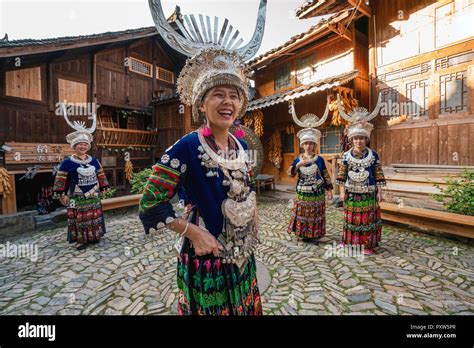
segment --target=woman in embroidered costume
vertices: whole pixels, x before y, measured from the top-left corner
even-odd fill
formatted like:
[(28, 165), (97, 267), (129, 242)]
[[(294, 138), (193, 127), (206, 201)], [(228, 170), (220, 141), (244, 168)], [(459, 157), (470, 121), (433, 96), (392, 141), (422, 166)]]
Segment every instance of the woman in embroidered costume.
[(357, 108), (349, 116), (343, 112), (338, 95), (339, 113), (349, 121), (353, 123), (348, 126), (348, 139), (353, 144), (352, 148), (343, 154), (342, 161), (336, 180), (341, 189), (341, 198), (344, 203), (344, 220), (342, 244), (362, 245), (364, 254), (369, 255), (373, 254), (373, 249), (378, 246), (381, 239), (382, 227), (381, 215), (379, 203), (383, 200), (380, 187), (386, 185), (379, 156), (376, 152), (367, 147), (373, 127), (368, 121), (377, 115), (380, 105), (380, 98), (374, 111), (370, 115), (364, 108)]
[[(256, 274), (256, 264), (254, 253), (257, 243), (257, 224), (256, 195), (251, 184), (252, 180), (251, 165), (245, 152), (246, 144), (228, 131), (235, 121), (245, 114), (248, 103), (248, 90), (249, 82), (244, 60), (239, 51), (233, 51), (213, 46), (182, 52), (191, 56), (180, 74), (177, 84), (182, 103), (192, 106), (193, 117), (196, 121), (205, 118), (204, 126), (182, 138), (169, 148), (153, 168), (153, 173), (147, 181), (140, 204), (140, 218), (147, 234), (151, 228), (160, 230), (165, 227), (179, 234), (177, 283), (180, 293), (178, 304), (179, 315), (262, 315), (262, 309)], [(152, 1), (152, 10), (157, 28), (165, 39), (175, 35), (175, 42), (184, 38), (167, 26), (159, 1)], [(178, 193), (181, 198), (185, 197), (186, 214), (179, 218), (169, 201)], [(183, 46), (174, 47), (182, 51)], [(258, 49), (260, 39), (256, 41)], [(169, 32), (163, 33), (166, 28)]]
[(304, 150), (303, 154), (294, 160), (289, 170), (289, 175), (293, 177), (298, 175), (298, 179), (296, 189), (296, 198), (294, 202), (291, 218), (288, 228), (288, 232), (303, 238), (303, 241), (310, 241), (315, 242), (325, 235), (325, 191), (329, 200), (332, 199), (332, 191), (333, 187), (323, 158), (315, 154), (315, 148), (319, 140), (321, 133), (317, 130), (311, 128), (307, 128), (300, 131), (297, 135)]
[(108, 187), (108, 183), (103, 170), (98, 160), (86, 153), (90, 149), (93, 138), (91, 134), (95, 130), (95, 113), (93, 117), (94, 124), (90, 129), (86, 129), (83, 124), (76, 122), (72, 125), (67, 118), (67, 113), (63, 103), (62, 107), (64, 116), (68, 124), (78, 130), (67, 135), (66, 139), (76, 153), (65, 158), (61, 163), (55, 178), (53, 189), (55, 197), (60, 199), (61, 203), (67, 207), (68, 225), (67, 240), (71, 243), (76, 243), (76, 248), (80, 250), (86, 247), (88, 243), (97, 243), (106, 232), (101, 203), (99, 193), (104, 194)]

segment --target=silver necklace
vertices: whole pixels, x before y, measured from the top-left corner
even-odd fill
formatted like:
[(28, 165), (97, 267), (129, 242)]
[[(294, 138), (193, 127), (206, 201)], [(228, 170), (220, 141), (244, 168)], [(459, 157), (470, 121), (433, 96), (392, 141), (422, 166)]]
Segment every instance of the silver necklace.
[(238, 157), (233, 160), (227, 159), (220, 156), (211, 149), (202, 135), (200, 131), (198, 131), (198, 138), (201, 145), (204, 150), (209, 157), (216, 163), (221, 167), (230, 170), (237, 170), (241, 168), (246, 165), (245, 158), (245, 153), (243, 147), (237, 139), (229, 132), (229, 136), (233, 138), (236, 143), (238, 147)]
[(370, 148), (367, 148), (368, 152), (367, 156), (364, 158), (359, 159), (355, 158), (352, 154), (352, 150), (349, 150), (348, 157), (349, 162), (357, 166), (366, 166), (371, 163), (373, 157), (373, 153)]
[(81, 160), (74, 155), (71, 155), (70, 157), (71, 161), (73, 161), (75, 163), (84, 165), (88, 164), (92, 161), (92, 157), (88, 155), (85, 156), (87, 157), (83, 160)]

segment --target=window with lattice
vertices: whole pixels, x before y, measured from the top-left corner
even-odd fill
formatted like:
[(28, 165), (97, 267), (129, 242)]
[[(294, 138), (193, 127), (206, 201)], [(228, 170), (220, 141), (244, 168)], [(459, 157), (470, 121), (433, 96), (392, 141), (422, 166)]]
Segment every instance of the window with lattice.
[(174, 83), (174, 73), (171, 71), (160, 67), (156, 67), (156, 78), (159, 80), (164, 81), (170, 83)]
[(343, 128), (341, 127), (329, 127), (322, 130), (321, 134), (320, 145), (320, 150), (321, 154), (326, 154), (330, 153), (332, 154), (341, 152), (340, 140), (342, 136)]
[(289, 64), (286, 64), (275, 71), (274, 86), (274, 90), (276, 91), (289, 87), (291, 84), (291, 75), (290, 68)]
[(129, 60), (129, 70), (138, 74), (149, 77), (152, 77), (152, 64), (148, 63), (132, 57), (130, 57)]
[(172, 105), (170, 106), (162, 106), (158, 108), (157, 113), (157, 125), (160, 130), (169, 129), (184, 129), (184, 115), (179, 113), (179, 105)]
[(426, 80), (416, 81), (410, 82), (406, 84), (406, 94), (407, 103), (405, 113), (408, 115), (415, 117), (424, 116), (427, 114), (429, 93), (429, 87)]
[(282, 143), (282, 152), (285, 153), (293, 153), (295, 152), (294, 147), (294, 134), (290, 133), (289, 135), (286, 131), (282, 132), (281, 131)]
[(440, 85), (440, 114), (450, 113), (463, 112), (467, 111), (468, 96), (467, 75), (467, 71), (461, 71), (440, 76), (439, 87)]
[(297, 63), (296, 79), (297, 84), (306, 84), (311, 82), (316, 71), (313, 65), (314, 61), (314, 55), (310, 55), (299, 59), (298, 58)]

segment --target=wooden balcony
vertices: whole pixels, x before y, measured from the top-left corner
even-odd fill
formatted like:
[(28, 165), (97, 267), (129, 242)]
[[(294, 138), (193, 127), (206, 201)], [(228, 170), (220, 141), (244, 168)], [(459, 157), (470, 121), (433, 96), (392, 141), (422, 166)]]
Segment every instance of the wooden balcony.
[(125, 129), (101, 127), (97, 127), (95, 138), (98, 147), (134, 147), (151, 148), (155, 146), (157, 142), (159, 133), (154, 131), (146, 131), (129, 129)]

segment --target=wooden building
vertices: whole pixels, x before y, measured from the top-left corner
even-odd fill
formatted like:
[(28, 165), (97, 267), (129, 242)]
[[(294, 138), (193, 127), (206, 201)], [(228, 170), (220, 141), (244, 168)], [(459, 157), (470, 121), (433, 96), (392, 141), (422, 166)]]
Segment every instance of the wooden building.
[[(129, 157), (136, 171), (149, 167), (162, 152), (180, 137), (172, 129), (185, 123), (185, 118), (191, 119), (188, 109), (179, 110), (179, 103), (174, 93), (177, 75), (186, 58), (168, 47), (158, 34), (155, 27), (145, 28), (84, 36), (36, 40), (0, 41), (0, 146), (5, 144), (0, 165), (8, 170), (13, 191), (9, 195), (0, 191), (1, 205), (0, 213), (9, 213), (34, 208), (41, 190), (51, 186), (54, 168), (62, 158), (72, 152), (64, 137), (72, 131), (62, 116), (58, 116), (58, 102), (73, 103), (75, 119), (85, 121), (88, 127), (92, 122), (83, 115), (89, 115), (97, 108), (97, 123), (92, 152), (101, 162), (112, 187), (117, 188), (117, 195), (127, 194), (130, 188), (124, 170), (125, 159)], [(31, 173), (36, 173), (33, 178), (28, 179)]]
[[(331, 96), (332, 107), (336, 101), (335, 97), (337, 92), (349, 92), (365, 106), (369, 102), (368, 38), (368, 19), (362, 12), (349, 9), (345, 9), (316, 24), (306, 32), (295, 36), (280, 46), (255, 58), (249, 63), (255, 74), (256, 98), (250, 103), (249, 111), (260, 110), (264, 116), (264, 134), (261, 140), (265, 147), (266, 158), (262, 172), (275, 176), (278, 182), (293, 183), (297, 179), (288, 177), (287, 171), (294, 158), (300, 154), (299, 142), (296, 134), (299, 129), (294, 123), (288, 107), (288, 101), (293, 99), (297, 115), (301, 117), (305, 114), (312, 113), (322, 117), (326, 106), (327, 96)], [(343, 125), (333, 122), (331, 116), (321, 129), (322, 137), (319, 152), (325, 159), (330, 172), (334, 173), (341, 150), (339, 143), (343, 130)], [(281, 160), (271, 160), (272, 154), (271, 143), (280, 137), (282, 148)]]
[[(251, 62), (256, 74), (256, 85), (260, 99), (285, 101), (262, 109), (265, 116), (265, 135), (269, 136), (276, 128), (282, 131), (293, 122), (287, 110), (287, 102), (294, 90), (311, 90), (311, 83), (298, 84), (298, 77), (307, 55), (313, 59), (311, 66), (318, 81), (321, 67), (330, 56), (333, 60), (348, 49), (351, 53), (352, 67), (342, 64), (331, 65), (329, 75), (338, 76), (351, 68), (358, 71), (357, 77), (344, 86), (351, 89), (360, 106), (373, 109), (380, 91), (384, 103), (379, 117), (374, 120), (375, 126), (371, 146), (379, 152), (388, 177), (387, 200), (437, 209), (442, 208), (430, 198), (430, 194), (438, 192), (429, 180), (443, 183), (443, 175), (460, 172), (462, 168), (474, 166), (474, 19), (474, 0), (425, 0), (421, 1), (401, 0), (397, 1), (379, 0), (362, 1), (354, 0), (319, 0), (305, 2), (295, 11), (298, 18), (305, 19), (323, 15), (330, 15), (305, 33), (296, 36), (281, 46), (270, 51)], [(276, 175), (282, 183), (291, 181), (285, 173), (290, 160), (298, 154), (296, 138), (283, 134), (283, 165), (279, 171), (268, 160), (264, 171)], [(296, 110), (299, 116), (309, 112), (323, 115), (325, 91), (309, 94), (294, 100)], [(332, 132), (334, 128), (329, 127), (322, 131), (321, 154), (326, 154), (328, 136), (324, 137), (325, 132)], [(287, 76), (284, 89), (280, 91), (282, 76)], [(335, 129), (336, 137), (340, 137), (341, 128)], [(328, 147), (339, 152), (338, 147)], [(251, 107), (261, 102), (254, 101)]]

